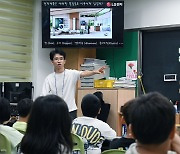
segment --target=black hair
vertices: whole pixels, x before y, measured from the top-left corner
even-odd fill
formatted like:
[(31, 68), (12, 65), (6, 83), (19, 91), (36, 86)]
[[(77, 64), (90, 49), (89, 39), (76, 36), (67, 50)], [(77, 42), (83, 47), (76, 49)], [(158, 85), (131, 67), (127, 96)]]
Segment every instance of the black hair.
[(46, 96), (42, 96), (37, 98), (33, 104), (32, 108), (27, 125), (27, 129), (25, 135), (22, 140), (21, 145), (21, 151), (26, 154), (55, 154), (60, 153), (58, 154), (65, 153), (64, 149), (65, 151), (66, 149), (68, 154), (70, 151), (71, 153), (73, 144), (72, 145), (71, 126), (72, 122), (69, 113), (67, 105), (63, 99), (58, 96), (54, 95), (48, 95)]
[(172, 103), (164, 96), (161, 94), (157, 92), (151, 92), (151, 93), (143, 95), (138, 98), (134, 99), (134, 101), (132, 105), (131, 117), (132, 131), (134, 135), (135, 138), (142, 144), (160, 144), (164, 142), (169, 136), (175, 124), (175, 110)]
[(98, 97), (93, 94), (88, 94), (84, 96), (81, 103), (81, 107), (83, 115), (89, 117), (95, 118), (98, 114), (99, 111), (101, 107), (100, 101)]
[(53, 61), (54, 56), (57, 54), (62, 55), (65, 61), (66, 57), (66, 54), (63, 50), (59, 49), (54, 49), (56, 50), (52, 50), (49, 55), (50, 56), (50, 60)]
[(129, 101), (123, 105), (122, 110), (122, 114), (127, 125), (128, 126), (131, 122), (131, 118), (130, 113), (131, 115), (131, 110), (133, 102), (133, 100), (131, 100)]
[(0, 98), (0, 124), (4, 124), (2, 123), (10, 119), (10, 104), (9, 100), (8, 100), (5, 98)]
[(104, 103), (105, 103), (103, 99), (103, 93), (101, 91), (97, 91), (93, 93), (94, 95), (98, 97), (101, 103), (102, 106)]
[(28, 98), (23, 98), (25, 99), (20, 100), (17, 105), (17, 109), (20, 117), (27, 117), (30, 112), (33, 102), (32, 100)]

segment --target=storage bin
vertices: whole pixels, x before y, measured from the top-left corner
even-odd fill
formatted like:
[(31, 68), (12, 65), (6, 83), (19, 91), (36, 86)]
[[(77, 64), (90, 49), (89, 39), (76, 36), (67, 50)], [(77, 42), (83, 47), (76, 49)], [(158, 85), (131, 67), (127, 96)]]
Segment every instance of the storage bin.
[(113, 88), (114, 80), (94, 80), (94, 88)]

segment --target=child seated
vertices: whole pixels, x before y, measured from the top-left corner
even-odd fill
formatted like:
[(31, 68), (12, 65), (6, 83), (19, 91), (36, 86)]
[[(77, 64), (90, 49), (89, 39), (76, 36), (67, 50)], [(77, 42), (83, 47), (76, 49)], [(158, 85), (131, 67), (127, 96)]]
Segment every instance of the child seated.
[(22, 100), (18, 102), (17, 109), (18, 109), (19, 117), (18, 121), (17, 121), (13, 124), (13, 128), (14, 128), (24, 134), (26, 130), (28, 118), (29, 118), (30, 111), (32, 106), (33, 102), (32, 100), (28, 98), (26, 98), (22, 99)]
[(4, 123), (4, 122), (9, 120), (10, 118), (10, 103), (7, 99), (3, 98), (0, 98), (0, 133), (2, 134), (10, 141), (11, 145), (12, 153), (15, 153), (16, 151), (16, 149), (18, 145), (21, 141), (23, 136), (23, 134), (22, 134), (15, 129), (9, 126), (5, 126)]
[(68, 107), (66, 103), (63, 99), (56, 95), (45, 95), (47, 96), (42, 96), (37, 98), (34, 102), (30, 114), (27, 127), (26, 132), (22, 140), (20, 148), (21, 152), (25, 154), (69, 154), (72, 152), (73, 142), (72, 144), (71, 128), (72, 122), (69, 114)]
[(151, 92), (151, 93), (146, 94), (139, 97), (133, 100), (132, 108), (131, 113), (131, 123), (132, 133), (135, 139), (136, 139), (136, 143), (133, 143), (126, 152), (126, 154), (169, 154), (180, 153), (180, 139), (175, 132), (175, 110), (172, 103), (164, 96), (159, 93), (155, 92)]
[(129, 128), (130, 122), (131, 121), (130, 117), (130, 113), (133, 102), (131, 99), (129, 102), (128, 100), (127, 104), (126, 102), (122, 108), (122, 115), (125, 122), (126, 123), (127, 131), (126, 135), (121, 137), (122, 138), (117, 138), (112, 140), (114, 141), (111, 141), (110, 146), (111, 149), (114, 149), (123, 148), (123, 150), (127, 150), (131, 144), (135, 142), (135, 138), (134, 140), (131, 132)]
[(103, 141), (106, 139), (112, 140), (112, 139), (116, 137), (116, 132), (106, 123), (102, 121), (97, 119), (97, 116), (99, 112), (101, 107), (100, 100), (95, 95), (91, 94), (88, 94), (84, 96), (81, 103), (81, 107), (83, 115), (82, 117), (79, 117), (73, 120), (72, 131), (74, 133), (86, 139), (88, 143), (87, 148), (87, 154), (100, 154)]

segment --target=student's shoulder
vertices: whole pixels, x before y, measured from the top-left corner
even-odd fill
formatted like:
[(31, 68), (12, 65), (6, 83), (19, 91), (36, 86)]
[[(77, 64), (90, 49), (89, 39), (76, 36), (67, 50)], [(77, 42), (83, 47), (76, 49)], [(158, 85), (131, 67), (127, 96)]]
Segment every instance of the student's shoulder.
[(90, 119), (89, 117), (81, 116), (82, 117), (78, 117), (73, 120), (73, 123), (79, 121), (86, 121)]
[(136, 143), (132, 143), (126, 152), (126, 154), (138, 154), (136, 147), (138, 145)]
[(110, 128), (110, 125), (108, 123), (104, 122), (103, 121), (98, 119), (94, 119), (94, 122), (100, 126), (101, 128), (103, 126), (105, 128)]
[(6, 135), (6, 133), (10, 134), (13, 133), (11, 134), (16, 134), (21, 136), (22, 134), (14, 128), (9, 126), (3, 125), (1, 125), (0, 130), (1, 128), (1, 133), (5, 133)]

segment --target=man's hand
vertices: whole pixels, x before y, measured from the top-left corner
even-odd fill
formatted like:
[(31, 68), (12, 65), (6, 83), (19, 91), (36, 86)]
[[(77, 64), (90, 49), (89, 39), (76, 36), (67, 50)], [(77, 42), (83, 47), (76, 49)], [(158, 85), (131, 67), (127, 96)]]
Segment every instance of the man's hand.
[(89, 71), (88, 70), (84, 71), (81, 72), (80, 77), (85, 77), (92, 76), (92, 75), (104, 73), (104, 70), (107, 68), (105, 66), (101, 67), (101, 68), (97, 70)]
[(94, 71), (95, 73), (96, 74), (100, 74), (106, 72), (104, 70), (107, 68), (104, 66), (99, 69)]

